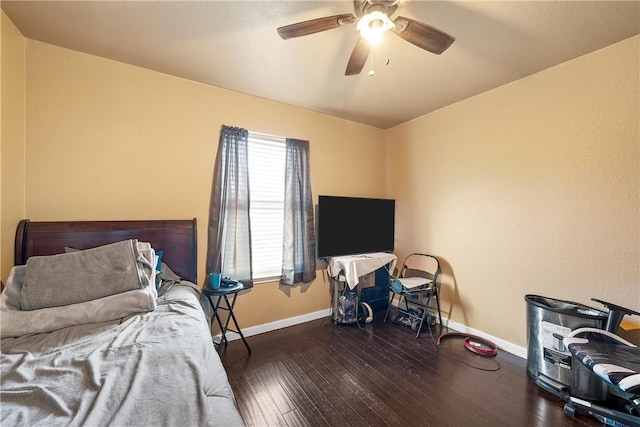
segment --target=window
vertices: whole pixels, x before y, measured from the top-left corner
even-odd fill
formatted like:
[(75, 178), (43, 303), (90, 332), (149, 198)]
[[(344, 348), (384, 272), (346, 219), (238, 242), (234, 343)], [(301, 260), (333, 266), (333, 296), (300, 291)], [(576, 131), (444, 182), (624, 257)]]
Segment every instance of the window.
[(283, 138), (248, 132), (246, 129), (222, 125), (214, 169), (209, 216), (207, 258), (206, 267), (209, 272), (221, 272), (242, 282), (249, 288), (255, 279), (279, 278), (279, 282), (285, 286), (312, 282), (316, 276), (314, 219), (310, 177), (309, 141), (290, 138)]
[(248, 139), (248, 158), (250, 207), (249, 212), (250, 222), (252, 262), (253, 279), (263, 279), (280, 277), (282, 271), (283, 249), (284, 201), (286, 142), (285, 138), (249, 132)]

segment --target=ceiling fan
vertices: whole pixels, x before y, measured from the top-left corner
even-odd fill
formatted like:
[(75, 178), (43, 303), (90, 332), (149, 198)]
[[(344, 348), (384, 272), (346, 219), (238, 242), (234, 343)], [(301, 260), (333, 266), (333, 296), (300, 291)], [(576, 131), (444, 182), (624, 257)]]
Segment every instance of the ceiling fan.
[(403, 39), (423, 49), (436, 54), (441, 54), (454, 42), (455, 38), (436, 28), (412, 19), (400, 16), (392, 20), (390, 16), (399, 8), (412, 0), (353, 0), (354, 13), (337, 15), (314, 19), (284, 26), (277, 29), (279, 35), (284, 39), (294, 38), (332, 29), (357, 22), (357, 29), (361, 34), (353, 50), (346, 68), (345, 75), (356, 75), (360, 73), (366, 62), (370, 49), (370, 44), (390, 30)]

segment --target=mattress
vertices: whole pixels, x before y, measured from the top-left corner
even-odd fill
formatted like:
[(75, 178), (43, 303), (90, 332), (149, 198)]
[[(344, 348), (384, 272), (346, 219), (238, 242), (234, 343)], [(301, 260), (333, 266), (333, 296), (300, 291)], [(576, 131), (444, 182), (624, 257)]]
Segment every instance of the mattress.
[(1, 345), (0, 424), (16, 426), (51, 426), (58, 425), (81, 426), (162, 426), (240, 426), (244, 424), (236, 408), (234, 397), (221, 361), (211, 341), (209, 325), (200, 305), (198, 286), (183, 280), (157, 299), (156, 310), (131, 315), (116, 320), (65, 327), (51, 332), (30, 334), (14, 338), (2, 338)]

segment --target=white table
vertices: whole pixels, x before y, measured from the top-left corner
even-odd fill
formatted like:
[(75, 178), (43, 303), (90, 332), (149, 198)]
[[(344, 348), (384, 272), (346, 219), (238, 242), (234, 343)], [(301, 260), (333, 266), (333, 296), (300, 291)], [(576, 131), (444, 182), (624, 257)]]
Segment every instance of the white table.
[[(351, 321), (346, 321), (339, 318), (338, 310), (339, 288), (348, 288), (353, 291), (358, 285), (360, 277), (373, 272), (382, 267), (389, 265), (388, 270), (390, 274), (393, 272), (397, 259), (396, 255), (381, 252), (356, 255), (340, 256), (330, 258), (327, 268), (329, 276), (332, 278), (332, 288), (333, 294), (332, 309), (334, 322), (339, 323), (353, 323), (355, 318)], [(359, 307), (360, 289), (358, 288), (355, 292), (356, 307)], [(344, 274), (344, 280), (339, 277)], [(344, 282), (344, 286), (340, 283)]]
[(354, 289), (357, 285), (360, 277), (368, 274), (390, 263), (389, 270), (391, 276), (397, 262), (397, 257), (393, 254), (382, 252), (376, 252), (376, 253), (331, 257), (328, 266), (328, 272), (331, 277), (336, 278), (341, 274), (344, 274), (346, 283), (350, 289)]

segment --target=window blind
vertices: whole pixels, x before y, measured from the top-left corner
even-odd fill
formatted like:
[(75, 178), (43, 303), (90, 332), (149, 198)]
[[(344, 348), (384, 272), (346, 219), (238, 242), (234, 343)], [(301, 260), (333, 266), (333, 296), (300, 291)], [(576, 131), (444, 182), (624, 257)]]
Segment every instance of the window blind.
[(282, 269), (283, 249), (284, 202), (286, 138), (257, 133), (249, 131), (248, 146), (250, 208), (249, 212), (250, 218), (252, 263), (253, 279), (262, 279), (280, 277)]

